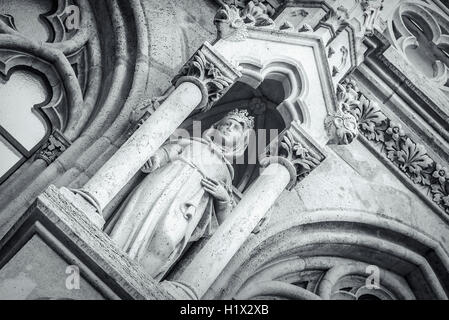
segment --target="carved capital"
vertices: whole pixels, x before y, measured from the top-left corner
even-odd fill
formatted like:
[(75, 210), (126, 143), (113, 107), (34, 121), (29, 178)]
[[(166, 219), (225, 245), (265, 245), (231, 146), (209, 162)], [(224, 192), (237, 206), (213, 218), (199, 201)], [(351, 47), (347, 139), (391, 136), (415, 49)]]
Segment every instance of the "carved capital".
[(297, 121), (293, 121), (290, 128), (281, 133), (278, 138), (269, 145), (265, 153), (261, 158), (260, 162), (263, 168), (272, 163), (279, 163), (285, 166), (289, 171), (291, 176), (291, 180), (286, 190), (292, 190), (296, 184), (312, 172), (326, 157), (324, 150), (317, 144), (313, 140), (301, 127), (300, 123)]
[(214, 23), (217, 28), (218, 38), (230, 41), (241, 41), (245, 40), (248, 34), (247, 31), (247, 27), (275, 28), (275, 22), (269, 17), (269, 8), (260, 1), (256, 3), (252, 1), (244, 3), (237, 1), (230, 1), (229, 5), (225, 3), (218, 11), (214, 19)]
[(230, 41), (241, 41), (245, 40), (248, 34), (247, 31), (247, 26), (244, 21), (240, 14), (240, 9), (235, 6), (224, 5), (222, 8), (220, 8), (214, 18), (214, 23), (217, 29), (218, 38)]
[(241, 73), (229, 62), (219, 55), (210, 44), (206, 42), (183, 67), (178, 75), (174, 79), (172, 84), (177, 85), (185, 81), (191, 81), (197, 84), (203, 90), (203, 100), (197, 109), (199, 109), (204, 112), (210, 110), (214, 103), (219, 100), (234, 83), (237, 79), (241, 77)]
[(358, 94), (350, 83), (343, 82), (343, 83), (337, 85), (337, 110), (335, 113), (328, 115), (325, 121), (325, 127), (330, 140), (329, 141), (330, 144), (346, 145), (351, 143), (358, 135), (358, 124), (357, 119), (351, 111), (360, 104), (360, 102)]
[(36, 154), (35, 159), (41, 159), (45, 161), (49, 165), (55, 161), (70, 145), (70, 141), (63, 136), (59, 131), (55, 131), (54, 133), (50, 135), (46, 143), (42, 147)]

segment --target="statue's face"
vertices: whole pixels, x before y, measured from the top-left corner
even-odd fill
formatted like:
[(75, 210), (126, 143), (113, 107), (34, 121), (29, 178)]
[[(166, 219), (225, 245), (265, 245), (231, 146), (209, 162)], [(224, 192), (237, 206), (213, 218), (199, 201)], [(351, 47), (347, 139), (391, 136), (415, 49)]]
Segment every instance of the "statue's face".
[(217, 129), (221, 134), (223, 138), (225, 143), (230, 144), (234, 144), (236, 143), (242, 138), (244, 131), (243, 125), (239, 122), (233, 119), (228, 118), (226, 119), (220, 123)]

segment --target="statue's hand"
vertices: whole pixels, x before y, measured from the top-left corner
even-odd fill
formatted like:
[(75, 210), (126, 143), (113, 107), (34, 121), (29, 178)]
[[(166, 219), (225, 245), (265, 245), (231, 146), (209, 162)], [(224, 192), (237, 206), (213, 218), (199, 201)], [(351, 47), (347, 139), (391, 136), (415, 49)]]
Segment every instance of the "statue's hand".
[(224, 202), (230, 202), (230, 196), (228, 192), (224, 186), (218, 182), (212, 179), (204, 178), (206, 179), (202, 179), (202, 184), (205, 190), (212, 196), (217, 200)]
[(156, 155), (152, 156), (144, 165), (141, 170), (142, 172), (147, 173), (151, 173), (155, 171), (159, 168), (161, 167), (162, 161), (158, 155), (157, 153)]

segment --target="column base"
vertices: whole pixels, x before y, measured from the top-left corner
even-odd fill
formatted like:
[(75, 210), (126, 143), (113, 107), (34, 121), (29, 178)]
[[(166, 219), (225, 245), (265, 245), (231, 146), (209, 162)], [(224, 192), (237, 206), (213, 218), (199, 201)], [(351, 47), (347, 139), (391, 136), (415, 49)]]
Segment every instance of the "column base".
[(88, 219), (97, 227), (102, 231), (105, 224), (105, 221), (103, 217), (94, 206), (81, 195), (70, 190), (62, 186), (59, 190), (62, 195), (74, 206), (78, 208), (81, 212), (85, 214)]

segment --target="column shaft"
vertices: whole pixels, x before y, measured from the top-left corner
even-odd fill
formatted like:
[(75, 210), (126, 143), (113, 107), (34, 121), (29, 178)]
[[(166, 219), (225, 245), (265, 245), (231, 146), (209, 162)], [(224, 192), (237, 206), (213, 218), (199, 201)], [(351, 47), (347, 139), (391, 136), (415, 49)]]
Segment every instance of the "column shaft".
[(159, 148), (201, 102), (203, 98), (201, 89), (195, 84), (191, 82), (184, 82), (179, 85), (158, 109), (143, 124), (131, 137), (106, 163), (86, 184), (81, 190), (96, 201), (99, 209), (103, 210), (106, 206), (131, 179), (134, 175)]

